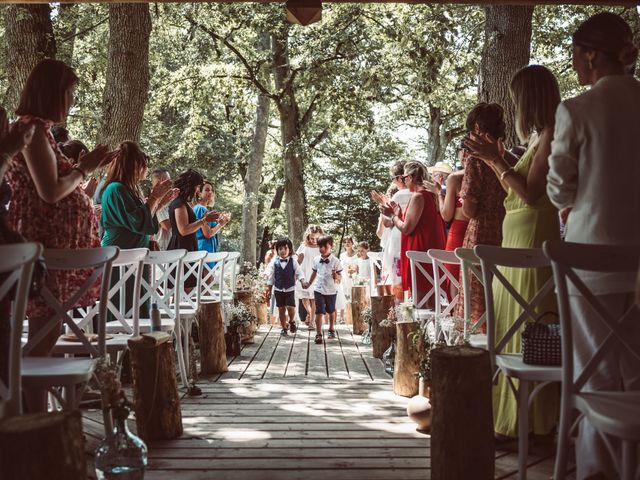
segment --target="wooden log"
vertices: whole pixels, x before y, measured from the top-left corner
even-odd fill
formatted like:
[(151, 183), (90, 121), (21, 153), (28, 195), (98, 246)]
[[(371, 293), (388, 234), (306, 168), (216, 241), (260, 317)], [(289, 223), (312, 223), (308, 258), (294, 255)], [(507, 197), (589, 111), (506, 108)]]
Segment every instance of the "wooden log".
[(257, 317), (257, 313), (252, 291), (236, 291), (234, 295), (235, 304), (242, 304), (246, 305), (249, 310), (254, 317)]
[(257, 315), (257, 321), (258, 325), (268, 324), (269, 322), (268, 315), (269, 317), (269, 306), (265, 303), (254, 303)]
[(174, 350), (170, 335), (164, 332), (151, 333), (129, 339), (128, 344), (131, 352), (133, 384), (134, 408), (136, 416), (137, 433), (144, 441), (151, 440), (173, 439), (180, 436), (183, 432), (182, 418), (175, 371)]
[(360, 335), (365, 331), (366, 325), (362, 317), (362, 312), (367, 306), (366, 286), (354, 286), (352, 289), (352, 300), (351, 304), (352, 312), (353, 334)]
[(79, 410), (58, 412), (30, 414), (8, 418), (0, 424), (0, 478), (5, 479), (35, 480), (39, 479), (62, 480), (84, 480), (86, 476), (86, 465), (81, 415)]
[(345, 304), (345, 322), (348, 326), (353, 324), (352, 319), (352, 307), (350, 302)]
[(224, 335), (224, 321), (221, 302), (208, 302), (202, 301), (197, 314), (197, 318), (199, 329), (200, 359), (201, 363), (201, 373), (206, 374), (213, 374), (228, 372), (226, 353), (226, 347)]
[(373, 356), (376, 358), (382, 358), (383, 354), (389, 347), (395, 335), (395, 329), (393, 326), (389, 327), (381, 327), (380, 322), (387, 318), (389, 311), (395, 304), (395, 297), (392, 295), (379, 296), (371, 297), (372, 320), (371, 329), (371, 333)]
[(433, 480), (460, 480), (472, 478), (479, 480), (490, 480), (494, 478), (494, 457), (495, 451), (492, 409), (491, 368), (488, 350), (464, 346), (435, 348), (431, 353), (431, 369), (432, 373), (431, 386), (432, 418), (431, 429), (431, 471)]
[(409, 335), (418, 330), (419, 326), (418, 322), (398, 322), (396, 325), (396, 353), (394, 366), (393, 383), (393, 390), (395, 394), (407, 397), (412, 397), (418, 394), (419, 382), (417, 375), (420, 364), (420, 350), (422, 348), (422, 341), (415, 347)]

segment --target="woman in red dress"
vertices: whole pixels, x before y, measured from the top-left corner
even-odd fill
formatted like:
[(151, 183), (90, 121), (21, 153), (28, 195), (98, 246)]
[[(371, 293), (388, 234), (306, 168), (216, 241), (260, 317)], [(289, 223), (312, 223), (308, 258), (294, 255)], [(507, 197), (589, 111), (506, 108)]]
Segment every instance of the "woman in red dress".
[[(394, 226), (401, 231), (401, 261), (400, 265), (403, 289), (405, 291), (411, 290), (412, 282), (410, 264), (406, 252), (412, 250), (424, 252), (432, 248), (444, 250), (445, 244), (444, 224), (438, 210), (434, 195), (424, 187), (424, 181), (428, 179), (428, 173), (425, 167), (419, 162), (413, 161), (405, 164), (403, 179), (406, 187), (413, 193), (405, 212), (401, 212), (400, 206), (392, 202), (381, 207), (382, 212), (386, 215), (390, 216)], [(417, 292), (412, 292), (414, 298), (420, 299), (432, 288), (432, 284), (421, 274), (416, 278)], [(431, 265), (422, 265), (431, 276), (433, 273)], [(433, 306), (433, 299), (425, 306), (428, 308)]]
[[(74, 89), (78, 79), (72, 69), (62, 62), (46, 59), (35, 66), (24, 87), (17, 110), (18, 122), (35, 126), (33, 138), (28, 146), (15, 156), (6, 176), (12, 190), (12, 197), (8, 213), (8, 224), (28, 241), (40, 242), (47, 248), (86, 248), (99, 247), (97, 221), (89, 198), (81, 188), (87, 175), (100, 166), (106, 164), (112, 157), (106, 147), (99, 147), (81, 157), (75, 166), (61, 152), (51, 133), (51, 126), (57, 123), (63, 123), (73, 102)], [(90, 275), (91, 271), (50, 271), (47, 280), (47, 286), (59, 302), (66, 302)], [(41, 296), (37, 296), (28, 303), (29, 337), (33, 336), (44, 327), (54, 312)], [(59, 334), (60, 328), (55, 328), (29, 352), (33, 356), (49, 356)], [(26, 393), (28, 411), (46, 411), (46, 392), (40, 391)], [(97, 299), (99, 283), (75, 304), (81, 306), (91, 305)]]

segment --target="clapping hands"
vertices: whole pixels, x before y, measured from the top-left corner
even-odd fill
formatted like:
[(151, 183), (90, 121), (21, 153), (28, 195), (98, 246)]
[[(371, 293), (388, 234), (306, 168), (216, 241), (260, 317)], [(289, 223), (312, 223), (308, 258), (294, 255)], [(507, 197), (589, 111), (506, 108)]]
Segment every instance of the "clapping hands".
[(150, 208), (154, 212), (162, 208), (175, 199), (179, 193), (179, 189), (175, 188), (172, 188), (172, 184), (171, 180), (166, 180), (156, 184), (153, 188), (147, 200)]
[(502, 139), (495, 139), (489, 133), (481, 134), (476, 134), (470, 133), (464, 140), (464, 145), (470, 149), (471, 155), (482, 160), (490, 166), (504, 156), (505, 148)]
[(5, 110), (0, 106), (0, 151), (12, 157), (13, 156), (21, 151), (25, 146), (29, 145), (33, 137), (35, 129), (35, 125), (33, 124), (15, 123), (10, 126)]
[(432, 181), (424, 180), (423, 184), (426, 189), (431, 192), (437, 195), (441, 193), (442, 188), (441, 184), (436, 181), (430, 182)]

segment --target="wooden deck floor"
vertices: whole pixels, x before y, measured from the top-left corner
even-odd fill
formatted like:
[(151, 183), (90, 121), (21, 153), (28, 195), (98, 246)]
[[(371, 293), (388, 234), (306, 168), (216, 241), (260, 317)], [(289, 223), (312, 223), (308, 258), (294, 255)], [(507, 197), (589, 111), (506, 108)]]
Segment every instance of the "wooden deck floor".
[[(416, 432), (406, 415), (407, 399), (393, 394), (391, 379), (385, 374), (381, 360), (372, 358), (370, 347), (361, 345), (359, 337), (351, 334), (349, 326), (339, 326), (338, 337), (319, 346), (313, 343), (315, 333), (302, 326), (296, 335), (281, 338), (278, 327), (261, 326), (254, 344), (244, 346), (240, 356), (229, 359), (229, 372), (198, 381), (203, 393), (200, 397), (182, 397), (184, 435), (177, 440), (149, 444), (149, 467), (145, 479), (244, 479), (336, 479), (430, 479), (429, 437)], [(530, 457), (529, 480), (543, 480), (550, 478), (553, 464), (552, 452), (536, 452), (535, 447)], [(102, 424), (97, 411), (83, 411), (89, 457), (102, 434)], [(515, 479), (516, 457), (514, 453), (496, 452), (496, 479)]]

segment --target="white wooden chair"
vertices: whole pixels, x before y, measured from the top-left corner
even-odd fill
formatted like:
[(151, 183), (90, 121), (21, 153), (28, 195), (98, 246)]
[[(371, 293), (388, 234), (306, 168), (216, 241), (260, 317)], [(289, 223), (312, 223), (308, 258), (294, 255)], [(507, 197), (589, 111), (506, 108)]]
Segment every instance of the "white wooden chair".
[[(435, 297), (435, 293), (434, 280), (432, 274), (424, 267), (428, 266), (432, 269), (432, 260), (427, 252), (411, 251), (407, 251), (406, 254), (410, 261), (410, 265), (412, 282), (412, 302), (414, 306), (414, 315), (416, 319), (423, 319), (435, 313), (435, 309), (425, 308), (431, 299)], [(418, 299), (417, 283), (418, 275), (422, 276), (432, 285), (428, 292), (424, 293), (422, 297)]]
[[(554, 282), (551, 276), (529, 303), (521, 296), (499, 270), (498, 267), (522, 268), (538, 268), (549, 267), (549, 261), (540, 249), (515, 249), (481, 245), (475, 247), (474, 251), (481, 262), (485, 289), (488, 348), (492, 365), (495, 369), (494, 382), (500, 373), (506, 376), (518, 403), (518, 480), (525, 480), (528, 453), (529, 417), (529, 407), (536, 395), (549, 383), (561, 381), (561, 367), (524, 364), (521, 353), (503, 353), (504, 347), (511, 338), (519, 333), (527, 320), (535, 321), (537, 319), (536, 308), (553, 289)], [(496, 320), (492, 285), (495, 278), (522, 308), (522, 313), (513, 322), (502, 338), (496, 338)], [(517, 379), (519, 383), (517, 389), (511, 379)], [(534, 389), (530, 388), (536, 382), (540, 382)]]
[(8, 351), (2, 352), (2, 355), (6, 355), (6, 384), (0, 377), (0, 420), (6, 418), (22, 414), (21, 381), (21, 346), (22, 326), (25, 314), (35, 261), (42, 255), (42, 246), (37, 243), (22, 243), (20, 244), (0, 246), (0, 257), (2, 261), (0, 265), (0, 273), (7, 276), (0, 285), (0, 301), (11, 299), (11, 307), (9, 317), (2, 320), (9, 322)]
[(480, 264), (480, 260), (476, 255), (472, 249), (464, 248), (457, 248), (454, 252), (456, 257), (460, 258), (462, 287), (464, 294), (464, 338), (474, 347), (487, 349), (487, 335), (477, 331), (486, 323), (486, 312), (471, 326), (471, 298), (468, 292), (470, 292), (472, 278), (475, 277), (480, 284), (484, 286)]
[[(446, 343), (451, 345), (451, 341), (446, 330), (441, 330), (441, 322), (442, 316), (447, 316), (451, 314), (458, 301), (459, 295), (459, 286), (458, 279), (453, 276), (446, 267), (447, 264), (459, 265), (460, 261), (454, 252), (437, 249), (431, 249), (426, 252), (432, 261), (435, 293), (435, 321), (433, 327), (436, 341), (440, 340), (442, 334)], [(452, 289), (447, 289), (447, 280), (451, 283)], [(454, 293), (453, 298), (449, 302), (449, 293)]]
[(223, 302), (229, 303), (233, 303), (235, 294), (237, 287), (236, 279), (238, 271), (238, 264), (240, 256), (240, 252), (223, 252), (228, 254), (227, 255), (225, 263), (224, 273)]
[[(224, 295), (224, 276), (226, 260), (228, 256), (228, 252), (218, 252), (214, 253), (208, 253), (204, 260), (203, 269), (203, 274), (201, 284), (201, 301), (221, 301)], [(208, 264), (214, 264), (212, 267)]]
[[(22, 362), (22, 383), (24, 387), (39, 389), (48, 389), (66, 409), (74, 409), (77, 405), (76, 388), (86, 384), (93, 375), (96, 359), (105, 357), (106, 353), (104, 320), (106, 316), (108, 295), (112, 264), (118, 253), (118, 247), (104, 247), (88, 249), (44, 249), (44, 258), (48, 270), (66, 270), (93, 269), (92, 273), (85, 281), (70, 297), (66, 302), (60, 303), (45, 284), (41, 291), (41, 295), (45, 301), (55, 312), (43, 327), (29, 339), (23, 349), (23, 354), (27, 355), (47, 334), (58, 327), (60, 320), (77, 338), (80, 343), (92, 358), (25, 357)], [(99, 280), (101, 285), (98, 312), (99, 324), (98, 338), (96, 345), (91, 342), (69, 314), (76, 303)], [(54, 387), (62, 387), (64, 391), (64, 402), (55, 391)]]
[[(602, 246), (580, 244), (561, 241), (546, 241), (543, 247), (552, 264), (559, 307), (562, 336), (562, 397), (554, 478), (560, 480), (565, 479), (569, 437), (572, 429), (581, 421), (587, 421), (601, 434), (622, 480), (637, 480), (637, 453), (640, 440), (640, 391), (593, 391), (587, 384), (602, 361), (615, 352), (624, 352), (634, 359), (636, 369), (640, 371), (640, 351), (637, 337), (630, 342), (629, 336), (624, 330), (625, 326), (640, 322), (640, 311), (637, 305), (632, 305), (620, 318), (616, 318), (596, 297), (580, 278), (576, 270), (602, 273), (617, 272), (637, 272), (640, 259), (640, 250), (636, 247)], [(608, 331), (607, 337), (597, 348), (596, 352), (582, 370), (575, 369), (573, 354), (573, 333), (568, 288), (570, 281), (592, 308)], [(622, 442), (621, 459), (611, 446), (614, 438)], [(581, 414), (571, 427), (574, 410)]]
[[(105, 329), (111, 338), (105, 340), (106, 353), (115, 360), (118, 353), (125, 351), (128, 347), (128, 339), (132, 336), (139, 335), (139, 305), (140, 291), (144, 260), (150, 251), (145, 248), (119, 250), (118, 255), (113, 261), (112, 267), (119, 272), (118, 279), (110, 285), (107, 300), (107, 312), (111, 313), (115, 319), (116, 324), (112, 325), (105, 324)], [(98, 315), (101, 303), (97, 303), (91, 307), (81, 310), (82, 316), (72, 318), (78, 327), (86, 331), (91, 331), (92, 322)], [(74, 355), (85, 353), (89, 353), (82, 343), (70, 341), (60, 338), (54, 347), (53, 353)], [(126, 284), (132, 280), (133, 278), (133, 291), (128, 292)], [(131, 298), (132, 306), (127, 308), (127, 297)], [(111, 333), (122, 331), (124, 334)], [(98, 321), (102, 320), (98, 316)], [(103, 320), (107, 322), (107, 317)]]
[(378, 289), (377, 289), (380, 284), (380, 278), (382, 270), (382, 252), (369, 252), (368, 254), (370, 265), (370, 277), (369, 281), (370, 295), (373, 296), (378, 295)]

